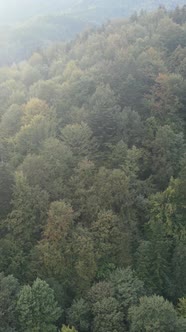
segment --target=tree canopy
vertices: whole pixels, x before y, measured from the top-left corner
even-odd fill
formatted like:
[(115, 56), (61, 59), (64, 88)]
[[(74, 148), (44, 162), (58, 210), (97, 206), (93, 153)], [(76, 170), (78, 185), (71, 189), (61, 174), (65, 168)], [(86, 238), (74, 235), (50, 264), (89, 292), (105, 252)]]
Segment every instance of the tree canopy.
[(186, 285), (186, 125), (186, 73), (185, 68), (186, 42), (185, 7), (169, 11), (162, 7), (151, 13), (143, 11), (130, 17), (109, 21), (96, 29), (88, 29), (71, 42), (53, 44), (49, 47), (37, 50), (22, 61), (0, 68), (0, 322), (0, 332), (53, 332), (57, 331), (88, 332), (185, 331), (186, 322), (185, 311)]

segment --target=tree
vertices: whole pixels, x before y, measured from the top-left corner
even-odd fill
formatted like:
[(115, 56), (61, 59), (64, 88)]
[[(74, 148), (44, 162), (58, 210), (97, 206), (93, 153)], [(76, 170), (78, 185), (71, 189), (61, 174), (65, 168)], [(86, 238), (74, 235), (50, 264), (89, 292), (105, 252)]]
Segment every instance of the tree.
[(51, 80), (45, 80), (47, 81), (41, 80), (39, 80), (39, 81), (33, 84), (30, 88), (30, 97), (33, 98), (37, 98), (43, 100), (49, 105), (53, 105), (57, 103), (60, 99), (60, 85)]
[(26, 155), (30, 153), (38, 152), (44, 141), (49, 138), (55, 136), (55, 125), (53, 121), (51, 119), (50, 121), (41, 115), (36, 115), (38, 116), (33, 117), (30, 123), (21, 127), (21, 129), (17, 134), (14, 139), (15, 147), (16, 154), (22, 156)]
[(136, 112), (129, 108), (124, 108), (122, 112), (118, 115), (117, 122), (117, 134), (121, 141), (122, 140), (130, 148), (135, 145), (135, 146), (139, 146), (140, 142), (142, 139), (144, 133), (143, 132), (143, 126), (139, 113)]
[(106, 144), (110, 143), (115, 142), (117, 130), (117, 115), (120, 109), (118, 105), (115, 97), (113, 92), (108, 84), (107, 86), (101, 86), (97, 87), (95, 94), (91, 97), (90, 104), (91, 110), (88, 122), (89, 125), (100, 146), (100, 150), (106, 149)]
[(137, 267), (136, 267), (139, 278), (144, 281), (146, 285), (148, 290), (154, 293), (161, 295), (170, 295), (172, 284), (170, 269), (171, 255), (172, 242), (170, 238), (166, 236), (165, 228), (161, 221), (158, 221), (151, 224), (150, 225), (147, 232), (148, 236), (146, 241), (141, 242), (137, 251), (136, 257)]
[(55, 138), (48, 138), (42, 145), (39, 155), (33, 154), (26, 157), (20, 167), (27, 179), (30, 185), (38, 185), (49, 194), (50, 200), (54, 200), (63, 199), (65, 195), (66, 191), (66, 185), (69, 179), (73, 172), (74, 168), (74, 159), (71, 150), (62, 142)]
[(76, 211), (81, 218), (83, 225), (87, 226), (87, 224), (90, 225), (91, 221), (95, 220), (99, 207), (95, 194), (93, 186), (94, 186), (95, 178), (96, 168), (94, 163), (86, 159), (80, 161), (77, 166), (74, 170), (74, 174), (70, 179), (66, 188), (66, 195), (74, 207), (74, 211)]
[(34, 244), (40, 239), (41, 233), (43, 226), (46, 221), (48, 204), (48, 197), (47, 193), (39, 188), (39, 186), (29, 186), (26, 179), (22, 173), (16, 173), (16, 182), (14, 187), (12, 203), (12, 210), (8, 217), (7, 222), (9, 230), (14, 240), (18, 241), (19, 244), (24, 248), (25, 252), (28, 252), (32, 246)]
[(11, 201), (13, 193), (14, 179), (12, 171), (8, 165), (2, 162), (0, 164), (0, 215), (1, 217), (5, 217), (10, 211), (11, 207)]
[(181, 47), (180, 44), (171, 55), (170, 54), (168, 65), (172, 72), (174, 72), (181, 75), (184, 78), (186, 78), (185, 61), (186, 53), (186, 49)]
[(93, 151), (94, 145), (92, 138), (92, 132), (88, 125), (87, 124), (82, 122), (83, 123), (79, 124), (67, 125), (61, 132), (61, 137), (64, 142), (65, 142), (66, 146), (70, 146), (69, 147), (73, 153), (78, 159), (84, 157), (89, 157)]
[[(19, 278), (20, 281), (23, 282), (27, 279), (26, 277), (28, 270), (28, 265), (30, 269), (30, 266), (29, 257), (23, 249), (22, 244), (19, 244), (18, 241), (14, 240), (10, 234), (6, 234), (7, 230), (3, 229), (2, 236), (0, 242), (0, 271), (5, 271), (3, 272), (7, 275), (14, 275), (14, 277)], [(6, 224), (6, 222), (4, 226), (5, 228)]]
[(180, 298), (177, 306), (178, 313), (183, 317), (186, 318), (186, 298)]
[(138, 306), (134, 306), (129, 309), (130, 331), (133, 332), (143, 331), (156, 332), (162, 331), (163, 332), (172, 332), (179, 331), (179, 322), (177, 314), (172, 304), (166, 300), (162, 297), (153, 295), (155, 296), (149, 297), (145, 297), (141, 298)]
[(86, 293), (86, 292), (90, 287), (96, 275), (97, 269), (97, 258), (95, 253), (95, 249), (94, 240), (89, 231), (85, 227), (83, 228), (80, 226), (74, 230), (73, 235), (72, 243), (74, 262), (74, 268), (76, 275), (76, 292), (81, 295)]
[(175, 23), (180, 24), (184, 24), (186, 20), (186, 6), (181, 7), (177, 6), (174, 11), (171, 12), (171, 17)]
[(177, 298), (185, 296), (186, 292), (186, 273), (185, 275), (186, 267), (186, 240), (179, 240), (176, 243), (174, 250), (171, 264), (173, 281), (172, 283), (173, 285), (172, 289), (173, 289), (174, 298), (177, 299)]
[(125, 319), (127, 318), (127, 314), (129, 307), (138, 303), (140, 297), (144, 295), (145, 293), (144, 285), (143, 281), (139, 280), (134, 271), (129, 268), (125, 268), (127, 269), (117, 269), (112, 273), (111, 274), (109, 279), (112, 285), (114, 291), (114, 295), (118, 302), (120, 307), (120, 309), (125, 317)]
[(125, 331), (123, 323), (123, 314), (120, 310), (120, 307), (118, 302), (115, 298), (111, 297), (107, 297), (109, 298), (104, 298), (98, 302), (96, 302), (93, 306), (93, 310), (92, 308), (94, 318), (93, 321), (93, 332), (114, 332), (112, 331), (120, 332)]
[(68, 315), (67, 320), (70, 325), (70, 326), (74, 326), (79, 332), (85, 332), (89, 331), (90, 325), (90, 309), (87, 302), (83, 299), (82, 298), (78, 300), (74, 300), (71, 306), (68, 311)]
[(20, 331), (31, 332), (54, 332), (58, 330), (55, 324), (58, 319), (60, 315), (60, 309), (57, 304), (54, 297), (54, 293), (52, 289), (48, 285), (46, 282), (39, 279), (36, 279), (32, 286), (24, 286), (21, 290), (18, 297), (17, 304), (17, 308), (18, 322)]
[(32, 122), (33, 118), (36, 116), (40, 115), (50, 119), (55, 117), (55, 113), (54, 109), (51, 109), (46, 102), (37, 98), (32, 98), (24, 105), (23, 110), (23, 115), (24, 115), (23, 119), (23, 123), (26, 125), (27, 125)]
[(20, 286), (17, 280), (11, 275), (7, 276), (7, 277), (2, 273), (0, 273), (0, 322), (1, 320), (0, 332), (12, 332), (16, 331), (17, 322), (16, 311), (16, 301)]
[(8, 137), (14, 136), (20, 129), (21, 127), (21, 119), (23, 115), (22, 108), (22, 106), (14, 104), (12, 104), (2, 117), (1, 124), (1, 129), (3, 133), (3, 136)]
[(98, 262), (98, 268), (97, 277), (102, 279), (106, 277), (107, 273), (109, 273), (109, 268), (112, 266), (123, 266), (127, 264), (130, 260), (129, 245), (128, 236), (119, 217), (110, 210), (108, 211), (100, 211), (100, 212), (96, 221), (92, 223), (92, 231), (94, 239), (95, 247), (96, 254)]
[(172, 176), (177, 176), (180, 170), (181, 166), (181, 161), (183, 154), (184, 149), (184, 145), (183, 134), (181, 133), (178, 134), (173, 131), (170, 126), (162, 126), (164, 127), (159, 127), (156, 136), (155, 140), (152, 146), (152, 172), (156, 186), (158, 183), (158, 188), (163, 189), (168, 185), (169, 181)]
[(0, 112), (1, 115), (4, 114), (5, 110), (9, 108), (12, 104), (16, 104), (21, 105), (24, 103), (25, 99), (25, 89), (24, 85), (20, 82), (18, 81), (17, 83), (15, 79), (7, 79), (7, 80), (1, 83), (0, 84), (0, 97), (1, 101)]
[(181, 169), (184, 147), (184, 138), (182, 132), (177, 133), (168, 125), (163, 126), (159, 126), (156, 120), (152, 117), (146, 121), (146, 131), (145, 135), (146, 137), (143, 142), (143, 152), (142, 156), (143, 160), (143, 167), (141, 170), (143, 177), (147, 178), (149, 176), (152, 180), (154, 185), (157, 190), (165, 190), (169, 183), (171, 177), (177, 177)]
[[(43, 237), (38, 244), (37, 249), (37, 254), (38, 260), (36, 263), (37, 269), (40, 270), (42, 275), (48, 278), (54, 278), (60, 282), (65, 281), (67, 287), (70, 283), (72, 289), (74, 281), (74, 274), (72, 274), (73, 263), (72, 250), (72, 233), (74, 221), (74, 213), (72, 207), (68, 204), (62, 201), (57, 201), (51, 203), (48, 214), (48, 219), (47, 223), (44, 228)], [(73, 278), (73, 279), (69, 279), (69, 272)], [(37, 265), (39, 261), (39, 265)]]
[(173, 73), (168, 74), (164, 74), (160, 73), (157, 77), (155, 83), (152, 88), (150, 93), (146, 98), (149, 107), (149, 111), (151, 110), (152, 114), (158, 119), (161, 125), (169, 125), (173, 120), (180, 129), (181, 125), (179, 115), (184, 109), (183, 88), (184, 90), (185, 85), (183, 77), (181, 75)]
[(139, 277), (145, 280), (147, 286), (151, 288), (155, 292), (161, 295), (172, 296), (174, 300), (185, 295), (185, 259), (186, 255), (185, 248), (185, 202), (184, 204), (185, 190), (184, 177), (182, 174), (181, 178), (171, 180), (169, 185), (165, 191), (151, 196), (149, 200), (150, 206), (149, 213), (150, 221), (145, 227), (146, 239), (140, 243), (137, 253), (136, 261), (137, 263), (137, 269)]
[(27, 64), (23, 66), (21, 75), (21, 79), (27, 87), (28, 87), (41, 79), (41, 74), (39, 70), (34, 66), (31, 66), (27, 61)]
[(138, 298), (144, 293), (143, 284), (134, 274), (134, 272), (129, 269), (117, 269), (116, 271), (112, 272), (107, 282), (105, 281), (99, 282), (92, 286), (88, 294), (87, 299), (93, 314), (93, 329), (103, 331), (113, 331), (115, 327), (117, 331), (127, 331), (127, 314), (129, 306), (133, 303), (138, 303)]
[[(12, 210), (7, 217), (6, 221), (3, 224), (3, 230), (4, 232), (0, 248), (2, 255), (0, 262), (2, 268), (9, 273), (13, 273), (22, 280), (33, 280), (33, 272), (30, 272), (31, 250), (32, 252), (33, 247), (41, 237), (41, 233), (44, 225), (47, 219), (48, 201), (48, 195), (45, 191), (40, 189), (39, 186), (29, 186), (23, 174), (17, 172), (13, 193), (12, 206)], [(3, 256), (6, 251), (5, 257)]]
[(115, 169), (111, 170), (104, 167), (100, 167), (98, 172), (95, 178), (94, 187), (94, 192), (96, 196), (98, 205), (100, 209), (111, 210), (115, 213), (119, 213), (123, 210), (130, 206), (131, 202), (130, 200), (129, 187), (129, 179), (126, 175), (124, 171), (119, 169)]
[(158, 29), (158, 33), (161, 35), (160, 40), (163, 44), (166, 49), (168, 54), (175, 50), (178, 45), (185, 46), (185, 40), (184, 31), (181, 26), (173, 22), (170, 18), (166, 17), (165, 18), (161, 20)]
[(95, 303), (99, 302), (104, 298), (114, 297), (114, 291), (111, 282), (107, 281), (102, 281), (95, 283), (90, 289), (87, 295), (87, 299), (89, 304), (91, 308)]

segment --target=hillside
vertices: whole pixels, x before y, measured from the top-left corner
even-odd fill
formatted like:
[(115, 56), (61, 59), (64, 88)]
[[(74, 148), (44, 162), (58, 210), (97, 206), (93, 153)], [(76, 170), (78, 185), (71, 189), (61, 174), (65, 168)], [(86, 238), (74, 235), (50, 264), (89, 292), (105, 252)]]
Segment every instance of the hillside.
[(109, 19), (117, 17), (128, 17), (135, 12), (139, 12), (140, 10), (144, 10), (148, 11), (153, 9), (157, 9), (161, 5), (165, 6), (168, 10), (173, 9), (177, 6), (181, 6), (185, 5), (185, 0), (135, 0), (131, 1), (127, 0), (86, 0), (80, 1), (74, 1), (74, 6), (71, 7), (70, 12), (74, 13), (78, 13), (81, 17), (88, 18), (88, 19), (98, 23), (102, 22), (106, 19)]
[(110, 0), (84, 0), (80, 1), (76, 0), (61, 0), (47, 1), (42, 0), (38, 1), (32, 0), (8, 0), (0, 4), (0, 65), (11, 64), (28, 58), (33, 52), (56, 42), (71, 40), (79, 33), (91, 27), (99, 26), (108, 20), (121, 17), (128, 17), (135, 12), (139, 12), (143, 8), (148, 11), (154, 8), (158, 8), (159, 4), (165, 4), (167, 9), (172, 9), (177, 5), (182, 5), (186, 2), (182, 0), (169, 1), (165, 0), (158, 1), (146, 0), (125, 1), (117, 0), (116, 1)]
[(0, 269), (0, 307), (1, 331), (22, 332), (38, 331), (43, 332), (109, 332), (132, 332), (145, 331), (184, 332), (186, 327), (186, 209), (185, 205), (186, 189), (186, 26), (185, 8), (169, 12), (162, 8), (149, 14), (143, 12), (128, 19), (120, 19), (108, 22), (104, 26), (84, 32), (70, 43), (58, 43), (33, 54), (27, 61), (0, 68)]
[(60, 42), (64, 41), (71, 40), (79, 33), (87, 29), (91, 28), (92, 24), (75, 17), (55, 14), (57, 15), (50, 15), (46, 16), (36, 17), (25, 22), (26, 23), (17, 24), (13, 27), (9, 26), (0, 26), (0, 46), (1, 50), (0, 55), (0, 65), (9, 65), (15, 62), (18, 62), (29, 58), (33, 52), (50, 46), (53, 43), (60, 41)]
[(69, 9), (69, 7), (77, 0), (51, 0), (53, 1), (47, 0), (7, 0), (5, 1), (1, 1), (0, 6), (0, 24), (9, 24), (27, 20), (33, 17), (41, 15), (48, 15), (52, 13), (54, 14), (57, 13), (62, 12)]
[(16, 22), (26, 20), (35, 16), (54, 14), (61, 12), (66, 12), (70, 13), (83, 15), (85, 17), (93, 19), (95, 21), (101, 21), (106, 18), (110, 18), (114, 16), (127, 16), (133, 13), (135, 10), (138, 11), (142, 9), (149, 10), (156, 8), (160, 5), (165, 5), (167, 9), (174, 9), (177, 5), (182, 6), (185, 4), (185, 0), (135, 0), (131, 1), (127, 0), (62, 0), (55, 0), (51, 1), (47, 0), (7, 0), (0, 3), (0, 24)]

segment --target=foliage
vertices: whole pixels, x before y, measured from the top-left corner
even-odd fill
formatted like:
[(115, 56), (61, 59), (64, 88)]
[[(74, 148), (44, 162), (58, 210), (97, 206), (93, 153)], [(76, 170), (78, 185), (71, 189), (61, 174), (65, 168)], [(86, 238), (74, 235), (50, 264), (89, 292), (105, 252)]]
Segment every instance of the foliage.
[(163, 332), (178, 331), (178, 320), (176, 312), (174, 309), (172, 304), (165, 300), (161, 297), (155, 296), (150, 297), (144, 297), (140, 299), (140, 304), (137, 306), (131, 307), (129, 311), (129, 317), (131, 322), (130, 331), (133, 332), (141, 330), (148, 331), (161, 331)]
[[(64, 325), (63, 330), (84, 332), (133, 331), (185, 331), (186, 257), (186, 143), (186, 118), (185, 114), (186, 66), (185, 7), (169, 11), (163, 7), (151, 13), (143, 11), (134, 14), (131, 18), (109, 21), (97, 29), (88, 29), (68, 43), (49, 43), (61, 39), (63, 35), (73, 35), (73, 29), (66, 31), (58, 27), (67, 26), (74, 10), (79, 15), (73, 18), (74, 26), (81, 30), (82, 25), (78, 25), (79, 18), (89, 13), (88, 21), (93, 19), (97, 13), (96, 22), (101, 22), (106, 13), (111, 17), (120, 15), (127, 2), (120, 1), (116, 11), (116, 2), (104, 1), (80, 1), (65, 15), (39, 17), (14, 29), (16, 39), (12, 40), (12, 30), (7, 27), (2, 34), (0, 29), (0, 65), (5, 61), (15, 64), (0, 68), (0, 272), (0, 332), (18, 332), (57, 331)], [(139, 1), (133, 1), (133, 8), (139, 9)], [(8, 44), (8, 55), (3, 54)], [(171, 7), (174, 2), (166, 1)], [(177, 307), (178, 315), (172, 305)], [(147, 9), (151, 8), (149, 0)], [(24, 52), (19, 53), (20, 47)]]
[(17, 324), (16, 309), (16, 300), (18, 292), (20, 287), (18, 282), (14, 277), (10, 275), (6, 277), (2, 272), (0, 275), (0, 319), (1, 323), (0, 330), (2, 332), (6, 332), (11, 331), (11, 332), (15, 331), (15, 328)]
[(17, 304), (17, 311), (20, 331), (46, 331), (51, 332), (56, 331), (55, 323), (60, 315), (60, 308), (58, 307), (54, 297), (54, 293), (52, 289), (48, 285), (46, 282), (39, 279), (36, 279), (32, 286), (33, 287), (28, 286), (24, 286), (20, 292), (18, 297)]
[(139, 298), (145, 293), (144, 285), (142, 281), (137, 278), (139, 277), (136, 276), (134, 271), (133, 271), (129, 268), (125, 269), (118, 269), (111, 274), (110, 276), (110, 280), (113, 286), (115, 296), (117, 299), (124, 314), (127, 314), (128, 308), (137, 303)]
[(186, 299), (184, 298), (180, 298), (182, 299), (179, 299), (178, 305), (177, 309), (178, 307), (178, 311), (181, 316), (185, 318), (186, 318)]
[(75, 326), (76, 330), (84, 332), (89, 331), (90, 319), (90, 310), (88, 305), (85, 301), (84, 299), (80, 299), (73, 302), (72, 305), (68, 311), (68, 320), (69, 324)]

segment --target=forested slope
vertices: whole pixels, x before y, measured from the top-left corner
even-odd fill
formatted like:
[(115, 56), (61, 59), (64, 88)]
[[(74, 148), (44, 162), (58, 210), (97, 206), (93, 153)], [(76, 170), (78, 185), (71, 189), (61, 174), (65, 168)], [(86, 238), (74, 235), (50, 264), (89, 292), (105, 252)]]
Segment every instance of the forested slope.
[(136, 11), (157, 9), (159, 5), (165, 5), (167, 9), (173, 9), (177, 6), (185, 5), (185, 0), (176, 0), (172, 1), (168, 0), (155, 1), (151, 0), (137, 0), (133, 1), (125, 0), (85, 0), (81, 1), (77, 0), (55, 0), (51, 1), (41, 0), (7, 0), (0, 3), (0, 66), (5, 65), (10, 65), (29, 58), (32, 53), (50, 45), (51, 43), (61, 41), (68, 41), (76, 37), (77, 34), (91, 27), (98, 27), (107, 20), (122, 17), (128, 17)]
[(74, 41), (66, 44), (57, 44), (39, 53), (35, 52), (28, 61), (9, 67), (0, 68), (0, 230), (0, 308), (1, 332), (54, 332), (64, 324), (62, 331), (97, 332), (129, 331), (180, 332), (186, 330), (186, 156), (185, 136), (186, 132), (186, 24), (185, 9), (167, 13), (163, 8), (149, 14), (134, 15), (128, 20), (122, 19), (107, 23), (96, 31), (85, 32)]
[(32, 17), (33, 18), (23, 23), (16, 24), (12, 26), (0, 26), (0, 46), (1, 50), (0, 55), (0, 66), (6, 65), (10, 65), (27, 59), (31, 56), (33, 52), (38, 51), (44, 48), (48, 47), (53, 43), (59, 42), (69, 41), (75, 38), (77, 34), (96, 25), (90, 23), (83, 19), (69, 15), (59, 14), (52, 15)]
[(63, 0), (52, 0), (54, 1), (46, 0), (8, 0), (0, 2), (0, 24), (15, 23), (15, 22), (24, 21), (38, 15), (46, 15), (60, 13), (64, 12), (70, 14), (86, 14), (86, 18), (91, 17), (97, 22), (104, 19), (107, 14), (109, 17), (126, 15), (131, 15), (135, 10), (140, 11), (141, 9), (145, 10), (151, 10), (158, 7), (160, 5), (164, 5), (168, 9), (173, 9), (177, 6), (182, 6), (185, 4), (184, 0), (135, 0), (131, 1), (127, 0)]

